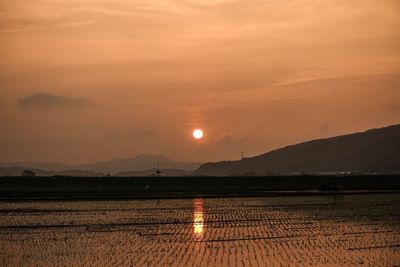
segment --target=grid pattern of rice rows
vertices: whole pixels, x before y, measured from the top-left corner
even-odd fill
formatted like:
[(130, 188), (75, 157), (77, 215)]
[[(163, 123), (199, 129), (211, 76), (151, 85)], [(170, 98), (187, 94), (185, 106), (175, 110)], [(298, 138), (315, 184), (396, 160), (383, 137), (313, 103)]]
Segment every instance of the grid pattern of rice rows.
[(376, 266), (400, 266), (400, 194), (395, 194), (369, 195), (238, 198), (108, 201), (86, 201), (6, 202), (0, 203), (0, 266), (271, 266), (322, 266), (346, 266), (353, 265)]

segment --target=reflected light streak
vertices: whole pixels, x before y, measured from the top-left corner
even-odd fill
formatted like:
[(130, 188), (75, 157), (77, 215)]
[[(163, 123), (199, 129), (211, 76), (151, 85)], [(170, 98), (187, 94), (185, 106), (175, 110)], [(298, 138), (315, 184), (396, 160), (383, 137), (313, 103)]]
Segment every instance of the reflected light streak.
[(199, 241), (203, 239), (204, 233), (204, 222), (203, 203), (203, 199), (194, 199), (194, 206), (193, 225), (193, 237), (195, 241)]

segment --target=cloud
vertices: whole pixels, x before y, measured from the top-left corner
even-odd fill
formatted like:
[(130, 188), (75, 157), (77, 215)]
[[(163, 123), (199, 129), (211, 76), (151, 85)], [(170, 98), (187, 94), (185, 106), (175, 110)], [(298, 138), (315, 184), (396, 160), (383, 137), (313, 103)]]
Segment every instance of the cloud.
[(192, 0), (188, 0), (187, 2), (195, 5), (204, 6), (214, 6), (223, 5), (231, 3), (238, 2), (237, 0), (199, 0), (201, 1), (197, 0), (196, 1)]
[(87, 99), (83, 98), (75, 98), (62, 96), (58, 95), (54, 95), (49, 93), (37, 93), (30, 96), (23, 98), (19, 99), (18, 104), (19, 108), (23, 111), (36, 110), (49, 111), (57, 109), (71, 109), (78, 110), (86, 108), (91, 104)]
[(248, 138), (245, 138), (235, 139), (229, 134), (227, 134), (218, 139), (215, 143), (220, 146), (226, 147), (230, 147), (238, 145), (242, 145), (244, 143), (248, 141)]

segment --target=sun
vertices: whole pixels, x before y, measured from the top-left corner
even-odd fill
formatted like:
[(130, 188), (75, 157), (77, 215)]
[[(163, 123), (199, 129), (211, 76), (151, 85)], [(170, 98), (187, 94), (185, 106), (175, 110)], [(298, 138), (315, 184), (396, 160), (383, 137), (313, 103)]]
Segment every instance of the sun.
[(195, 129), (193, 132), (193, 136), (195, 139), (199, 139), (203, 138), (204, 133), (203, 132), (201, 129)]

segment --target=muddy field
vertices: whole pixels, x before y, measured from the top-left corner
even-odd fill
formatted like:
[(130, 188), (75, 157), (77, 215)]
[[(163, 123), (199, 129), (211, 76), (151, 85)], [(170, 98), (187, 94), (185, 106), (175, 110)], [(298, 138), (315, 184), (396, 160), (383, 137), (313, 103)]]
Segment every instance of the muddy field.
[(372, 194), (368, 195), (353, 195), (241, 198), (227, 198), (107, 201), (62, 201), (0, 202), (0, 266), (191, 266), (283, 266), (292, 265), (319, 266), (323, 265), (332, 266), (362, 265), (367, 266), (400, 266), (400, 194)]

